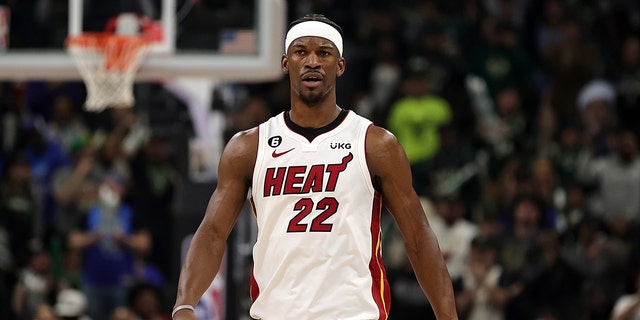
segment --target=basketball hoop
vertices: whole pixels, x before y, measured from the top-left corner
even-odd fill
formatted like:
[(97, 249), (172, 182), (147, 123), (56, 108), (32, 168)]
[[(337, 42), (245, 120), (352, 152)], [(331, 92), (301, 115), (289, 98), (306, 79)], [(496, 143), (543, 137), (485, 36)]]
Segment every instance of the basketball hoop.
[(151, 40), (139, 35), (123, 35), (106, 32), (98, 32), (92, 33), (88, 32), (68, 37), (66, 44), (69, 51), (87, 88), (87, 99), (85, 103), (85, 110), (98, 112), (110, 107), (130, 107), (134, 106), (133, 85), (135, 75), (142, 60), (150, 48)]

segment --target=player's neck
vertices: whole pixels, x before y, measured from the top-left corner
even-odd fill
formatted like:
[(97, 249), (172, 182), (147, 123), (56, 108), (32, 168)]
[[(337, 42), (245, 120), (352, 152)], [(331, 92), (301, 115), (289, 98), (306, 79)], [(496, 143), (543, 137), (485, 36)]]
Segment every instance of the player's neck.
[(289, 112), (290, 120), (301, 127), (308, 128), (319, 128), (328, 125), (338, 117), (342, 109), (334, 103), (332, 105), (328, 104), (313, 106), (297, 106), (294, 104)]

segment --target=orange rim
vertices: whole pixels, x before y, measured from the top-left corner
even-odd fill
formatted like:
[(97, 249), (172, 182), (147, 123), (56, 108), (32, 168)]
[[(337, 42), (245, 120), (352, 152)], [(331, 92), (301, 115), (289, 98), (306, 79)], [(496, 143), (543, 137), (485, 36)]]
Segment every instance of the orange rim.
[(140, 51), (144, 50), (150, 45), (150, 40), (137, 36), (125, 36), (108, 33), (97, 33), (85, 33), (78, 35), (68, 37), (66, 44), (68, 48), (83, 48), (100, 52), (104, 54), (105, 58), (105, 69), (123, 71), (135, 63)]

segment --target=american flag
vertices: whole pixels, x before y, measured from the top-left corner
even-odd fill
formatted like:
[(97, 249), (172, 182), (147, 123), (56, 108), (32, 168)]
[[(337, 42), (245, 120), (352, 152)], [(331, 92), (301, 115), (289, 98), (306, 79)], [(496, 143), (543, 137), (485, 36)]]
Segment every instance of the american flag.
[(256, 54), (256, 38), (254, 30), (248, 29), (225, 29), (220, 31), (220, 52), (224, 54)]

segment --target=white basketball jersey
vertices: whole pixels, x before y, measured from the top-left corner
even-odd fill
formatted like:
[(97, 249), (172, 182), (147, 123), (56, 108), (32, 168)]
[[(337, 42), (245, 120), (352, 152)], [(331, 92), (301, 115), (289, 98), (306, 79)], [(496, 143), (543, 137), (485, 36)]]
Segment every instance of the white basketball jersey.
[(258, 227), (258, 236), (253, 252), (254, 266), (251, 292), (254, 302), (249, 312), (253, 318), (267, 320), (288, 320), (387, 319), (390, 305), (390, 294), (381, 254), (380, 219), (382, 200), (373, 187), (365, 157), (365, 137), (370, 121), (349, 111), (340, 124), (310, 141), (286, 125), (284, 112), (260, 125), (258, 151), (253, 177), (252, 204)]

